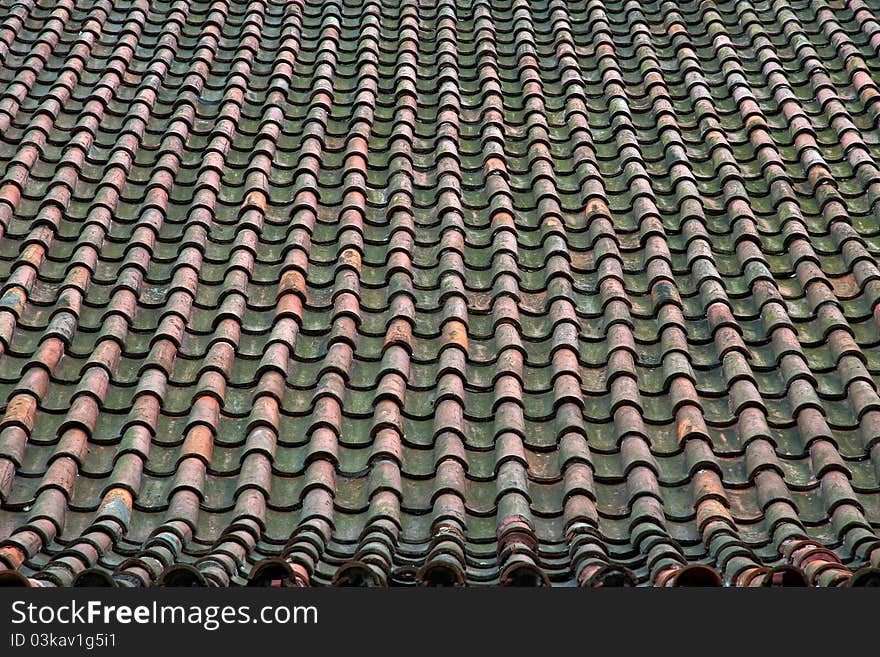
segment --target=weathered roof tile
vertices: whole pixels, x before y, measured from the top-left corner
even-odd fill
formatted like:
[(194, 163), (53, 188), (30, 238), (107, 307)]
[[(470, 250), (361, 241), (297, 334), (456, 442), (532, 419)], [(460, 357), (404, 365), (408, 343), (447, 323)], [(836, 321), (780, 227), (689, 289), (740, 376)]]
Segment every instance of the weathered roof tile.
[(413, 585), (737, 586), (876, 585), (880, 575), (880, 281), (878, 85), (880, 18), (862, 0), (763, 2), (404, 0), (201, 1), (102, 0), (84, 9), (62, 0), (49, 6), (28, 0), (0, 10), (0, 557), (3, 584), (46, 586)]

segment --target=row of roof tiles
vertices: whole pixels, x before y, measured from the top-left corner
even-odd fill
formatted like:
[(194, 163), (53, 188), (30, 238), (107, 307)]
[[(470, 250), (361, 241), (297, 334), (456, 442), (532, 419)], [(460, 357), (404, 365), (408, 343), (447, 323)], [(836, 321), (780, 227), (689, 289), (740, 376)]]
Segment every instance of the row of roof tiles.
[(880, 323), (879, 13), (863, 0), (782, 2), (411, 1), (98, 2), (0, 2), (0, 388), (4, 402), (0, 430), (0, 583), (35, 585), (589, 585), (877, 585), (880, 581)]

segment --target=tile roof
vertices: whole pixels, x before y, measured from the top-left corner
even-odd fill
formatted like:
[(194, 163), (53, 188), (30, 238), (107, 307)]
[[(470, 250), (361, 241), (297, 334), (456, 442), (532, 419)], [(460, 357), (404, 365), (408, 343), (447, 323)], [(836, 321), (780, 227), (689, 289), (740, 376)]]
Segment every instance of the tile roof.
[(604, 0), (173, 0), (0, 0), (0, 566), (0, 583), (40, 585), (493, 585), (878, 585), (880, 561), (880, 8), (876, 0)]

